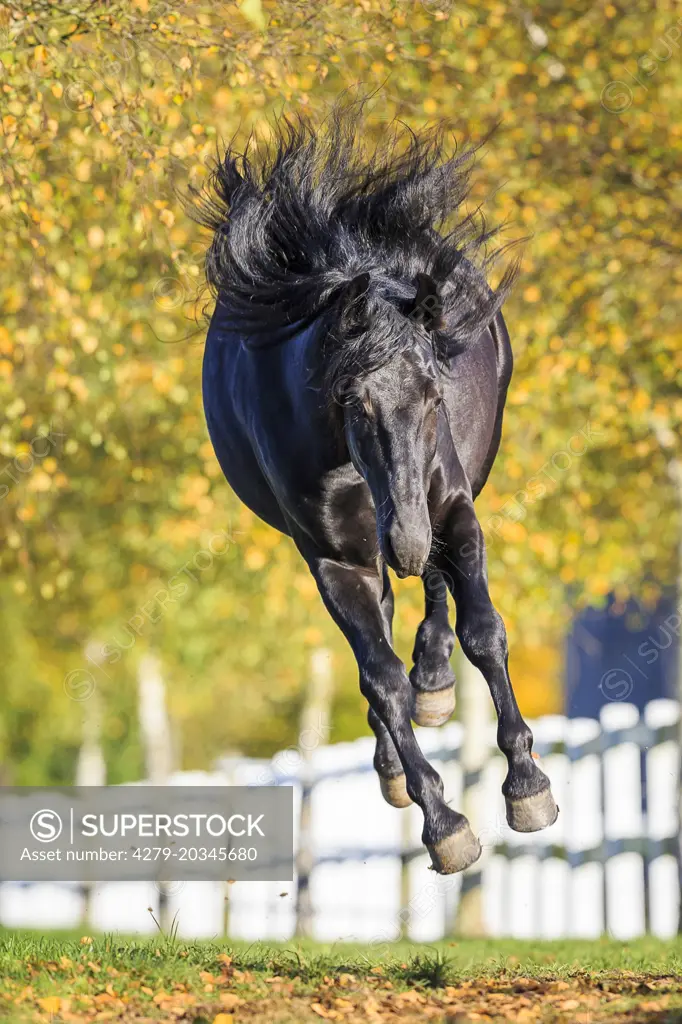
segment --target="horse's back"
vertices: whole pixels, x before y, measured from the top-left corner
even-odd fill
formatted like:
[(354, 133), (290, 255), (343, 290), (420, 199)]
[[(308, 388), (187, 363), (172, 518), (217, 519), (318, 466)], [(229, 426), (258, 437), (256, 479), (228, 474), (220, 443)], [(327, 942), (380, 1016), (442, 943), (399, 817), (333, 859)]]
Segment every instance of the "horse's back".
[(472, 494), (475, 499), (486, 483), (499, 449), (507, 393), (513, 370), (513, 356), (510, 338), (501, 310), (494, 318), (488, 329), (495, 351), (497, 383), (497, 402), (492, 433), (485, 458), (472, 483)]
[(241, 501), (267, 523), (285, 534), (289, 532), (280, 507), (270, 487), (260, 464), (249, 427), (249, 421), (252, 415), (251, 400), (253, 383), (249, 378), (250, 368), (248, 354), (241, 342), (226, 326), (224, 312), (218, 304), (212, 318), (207, 335), (203, 364), (202, 383), (204, 409), (210, 438), (220, 466), (228, 482)]

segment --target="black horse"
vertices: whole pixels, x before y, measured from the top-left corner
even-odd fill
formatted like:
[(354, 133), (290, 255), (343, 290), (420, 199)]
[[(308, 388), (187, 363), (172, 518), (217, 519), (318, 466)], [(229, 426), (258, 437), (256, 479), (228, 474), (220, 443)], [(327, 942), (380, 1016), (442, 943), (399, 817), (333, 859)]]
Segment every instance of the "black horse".
[[(391, 128), (388, 146), (369, 154), (360, 147), (358, 113), (337, 109), (319, 130), (303, 119), (283, 119), (274, 126), (274, 143), (254, 159), (231, 149), (217, 163), (198, 203), (198, 218), (214, 232), (206, 263), (208, 281), (217, 299), (204, 354), (203, 393), (208, 427), (219, 463), (236, 494), (261, 518), (293, 539), (315, 579), (325, 605), (353, 648), (376, 742), (375, 766), (385, 799), (398, 808), (414, 800), (424, 812), (423, 838), (437, 872), (461, 871), (477, 859), (481, 848), (465, 817), (444, 803), (442, 780), (420, 751), (411, 723), (439, 725), (454, 709), (454, 676), (449, 664), (455, 636), (448, 622), (447, 588), (456, 602), (456, 631), (464, 652), (488, 682), (499, 721), (498, 742), (509, 763), (503, 790), (510, 827), (529, 832), (552, 825), (558, 813), (547, 779), (531, 755), (532, 735), (518, 708), (508, 673), (506, 630), (488, 595), (484, 539), (472, 503), (486, 481), (498, 448), (513, 357), (500, 309), (514, 277), (513, 263), (495, 291), (486, 282), (491, 236), (479, 215), (452, 219), (466, 197), (473, 149), (449, 155), (440, 128), (417, 133)], [(387, 565), (400, 577), (422, 576), (425, 592), (425, 617), (418, 630), (410, 676), (392, 648), (393, 597)]]

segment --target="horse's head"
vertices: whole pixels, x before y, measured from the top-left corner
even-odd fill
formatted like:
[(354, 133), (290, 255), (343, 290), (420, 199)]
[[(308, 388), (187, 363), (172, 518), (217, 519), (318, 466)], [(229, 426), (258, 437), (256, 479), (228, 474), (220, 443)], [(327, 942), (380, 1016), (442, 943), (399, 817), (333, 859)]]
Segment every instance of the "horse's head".
[[(435, 283), (425, 275), (419, 275), (417, 294), (401, 311), (395, 309), (404, 344), (393, 344), (393, 354), (379, 365), (346, 384), (344, 398), (345, 437), (353, 464), (369, 486), (375, 504), (378, 539), (383, 557), (401, 578), (422, 573), (430, 553), (432, 537), (427, 501), (427, 490), (430, 471), (436, 453), (438, 408), (442, 399), (439, 369), (427, 332), (437, 326), (441, 311)], [(381, 331), (382, 323), (374, 323), (374, 329)]]

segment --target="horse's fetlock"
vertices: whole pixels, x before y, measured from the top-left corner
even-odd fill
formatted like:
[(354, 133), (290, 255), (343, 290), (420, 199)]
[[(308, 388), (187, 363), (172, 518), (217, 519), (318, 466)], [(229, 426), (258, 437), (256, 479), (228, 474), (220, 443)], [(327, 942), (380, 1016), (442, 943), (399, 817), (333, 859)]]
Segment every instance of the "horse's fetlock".
[(520, 727), (510, 728), (501, 726), (498, 731), (498, 746), (512, 761), (516, 761), (524, 759), (530, 756), (533, 742), (533, 737), (530, 729), (525, 723)]
[(415, 661), (424, 654), (433, 644), (435, 637), (435, 623), (429, 619), (424, 619), (418, 628), (412, 656)]
[(435, 806), (425, 814), (422, 841), (425, 845), (432, 845), (454, 834), (466, 824), (466, 818), (460, 813), (442, 803)]

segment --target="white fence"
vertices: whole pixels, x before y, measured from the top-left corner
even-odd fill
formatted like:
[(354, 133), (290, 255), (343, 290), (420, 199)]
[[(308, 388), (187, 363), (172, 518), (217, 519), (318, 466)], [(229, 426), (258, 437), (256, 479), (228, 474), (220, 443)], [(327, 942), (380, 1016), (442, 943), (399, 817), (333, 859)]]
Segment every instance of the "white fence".
[[(489, 934), (525, 937), (598, 936), (605, 931), (623, 940), (649, 931), (664, 938), (675, 933), (678, 921), (679, 893), (677, 846), (678, 790), (677, 703), (669, 700), (650, 701), (642, 718), (633, 705), (613, 703), (603, 709), (601, 722), (552, 716), (532, 722), (536, 750), (551, 781), (561, 815), (550, 829), (531, 835), (516, 834), (507, 827), (500, 789), (506, 766), (496, 747), (493, 726), (489, 738), (491, 754), (476, 785), (481, 798), (478, 832), (485, 852), (479, 864), (463, 876), (435, 876), (420, 842), (421, 816), (417, 808), (399, 811), (383, 803), (372, 767), (373, 739), (316, 748), (310, 755), (313, 869), (310, 882), (313, 911), (312, 934), (320, 940), (384, 941), (405, 934), (413, 940), (432, 941), (452, 931), (461, 887), (481, 880), (484, 920)], [(12, 927), (86, 927), (91, 929), (151, 932), (156, 928), (147, 907), (158, 908), (159, 892), (147, 883), (113, 883), (97, 886), (86, 897), (78, 885), (25, 885), (5, 882), (0, 888), (0, 923)], [(296, 883), (269, 883), (187, 883), (169, 887), (168, 914), (178, 914), (179, 934), (189, 936), (289, 939), (295, 931)], [(172, 784), (294, 784), (300, 802), (299, 755), (291, 749), (269, 761), (226, 761), (216, 773), (176, 773)], [(435, 730), (417, 729), (420, 745), (444, 778), (447, 797), (455, 808), (462, 805), (463, 775), (457, 759), (463, 733), (457, 722)]]

